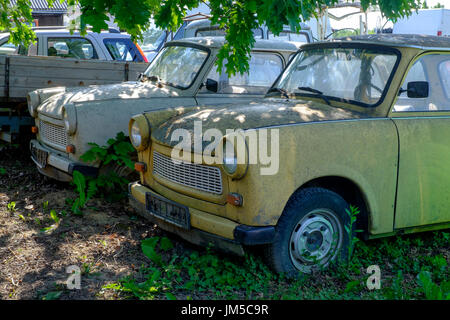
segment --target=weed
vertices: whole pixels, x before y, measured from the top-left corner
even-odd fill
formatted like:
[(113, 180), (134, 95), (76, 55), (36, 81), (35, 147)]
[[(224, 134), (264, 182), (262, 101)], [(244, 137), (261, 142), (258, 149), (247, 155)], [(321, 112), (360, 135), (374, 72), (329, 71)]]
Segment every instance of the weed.
[[(72, 201), (65, 200), (70, 203), (73, 214), (81, 215), (83, 210), (90, 199), (95, 196), (101, 196), (110, 200), (117, 200), (125, 197), (125, 187), (129, 181), (123, 177), (119, 176), (115, 171), (110, 170), (105, 174), (101, 174), (94, 178), (85, 176), (78, 171), (74, 171), (73, 176), (73, 182), (76, 187), (76, 191), (78, 194), (78, 198)], [(117, 134), (115, 139), (112, 138), (107, 141), (107, 145), (102, 147), (95, 143), (88, 143), (91, 147), (88, 151), (81, 156), (81, 159), (88, 162), (99, 162), (103, 167), (113, 163), (117, 167), (127, 167), (130, 169), (134, 169), (134, 164), (131, 158), (131, 153), (136, 152), (122, 131)], [(115, 191), (120, 189), (120, 192)]]
[(9, 202), (7, 205), (7, 209), (12, 213), (16, 212), (17, 211), (16, 208), (16, 202)]
[[(140, 268), (138, 277), (130, 275), (115, 283), (110, 284), (103, 288), (120, 292), (122, 297), (142, 299), (171, 299), (177, 297), (184, 299), (200, 298), (215, 299), (450, 299), (450, 288), (448, 263), (445, 255), (441, 254), (429, 255), (429, 248), (436, 248), (435, 243), (441, 243), (443, 248), (447, 248), (446, 231), (408, 236), (399, 236), (388, 239), (381, 239), (368, 242), (354, 242), (353, 256), (349, 264), (308, 275), (304, 275), (294, 280), (289, 280), (280, 275), (272, 273), (258, 257), (247, 255), (243, 258), (225, 257), (215, 254), (210, 248), (202, 251), (185, 252), (178, 254), (168, 238), (156, 237), (143, 240), (141, 244), (142, 252), (149, 260), (149, 264)], [(366, 285), (369, 274), (365, 270), (372, 265), (379, 265), (381, 272), (381, 290), (369, 290)], [(410, 257), (413, 252), (417, 257)], [(416, 241), (419, 236), (422, 241)]]
[(419, 292), (423, 293), (428, 300), (450, 300), (450, 281), (444, 281), (440, 286), (434, 283), (432, 279), (431, 273), (427, 271), (421, 271), (417, 277), (417, 281), (420, 287)]

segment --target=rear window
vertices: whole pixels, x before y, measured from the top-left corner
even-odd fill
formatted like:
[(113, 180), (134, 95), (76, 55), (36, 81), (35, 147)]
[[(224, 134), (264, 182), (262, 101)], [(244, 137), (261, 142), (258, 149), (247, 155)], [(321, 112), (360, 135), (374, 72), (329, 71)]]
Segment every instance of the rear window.
[[(226, 34), (225, 30), (215, 26), (210, 26), (212, 27), (200, 28), (198, 29), (195, 34), (196, 37), (217, 36), (225, 36)], [(258, 28), (256, 29), (252, 29), (253, 34), (255, 39), (262, 39), (263, 37), (263, 33), (262, 29)]]
[(108, 51), (113, 59), (119, 61), (125, 61), (144, 62), (143, 58), (136, 46), (130, 39), (122, 38), (113, 39), (115, 38), (110, 38), (108, 39), (104, 39), (103, 41)]
[(87, 60), (94, 59), (98, 59), (98, 56), (91, 42), (84, 38), (80, 38), (70, 37), (66, 38), (60, 37), (56, 37), (52, 38), (48, 38), (47, 45), (47, 56), (54, 56), (66, 58), (71, 58)]
[(268, 39), (271, 40), (292, 41), (305, 43), (309, 43), (310, 41), (309, 36), (307, 33), (303, 32), (296, 33), (288, 31), (284, 31), (280, 32), (278, 36), (276, 36), (271, 32), (269, 31), (268, 35)]

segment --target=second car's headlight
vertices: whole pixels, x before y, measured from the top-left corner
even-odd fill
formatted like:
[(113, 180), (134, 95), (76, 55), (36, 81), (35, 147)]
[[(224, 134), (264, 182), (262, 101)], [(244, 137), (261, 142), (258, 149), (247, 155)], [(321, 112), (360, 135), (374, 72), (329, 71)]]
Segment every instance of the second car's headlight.
[(142, 115), (137, 115), (132, 117), (129, 124), (129, 134), (130, 140), (134, 147), (138, 150), (144, 150), (148, 145), (150, 137), (150, 129), (149, 125), (145, 116), (141, 114)]
[(74, 106), (70, 104), (66, 104), (62, 109), (62, 116), (64, 123), (64, 124), (66, 131), (69, 135), (73, 135), (75, 133), (77, 125), (77, 118), (76, 113), (75, 106)]
[(28, 93), (27, 98), (28, 109), (30, 114), (33, 118), (36, 118), (37, 116), (37, 107), (39, 106), (40, 102), (40, 98), (38, 93), (34, 91)]

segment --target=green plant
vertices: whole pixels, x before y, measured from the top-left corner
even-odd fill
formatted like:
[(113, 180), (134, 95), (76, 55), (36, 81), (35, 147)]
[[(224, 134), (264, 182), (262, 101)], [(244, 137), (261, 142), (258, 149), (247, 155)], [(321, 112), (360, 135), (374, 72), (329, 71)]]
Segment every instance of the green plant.
[[(129, 181), (112, 170), (105, 170), (105, 172), (100, 174), (95, 178), (85, 176), (78, 171), (74, 171), (73, 176), (73, 182), (76, 187), (76, 191), (78, 194), (78, 198), (72, 201), (68, 201), (72, 207), (72, 212), (80, 216), (90, 198), (97, 196), (101, 196), (111, 200), (116, 200), (125, 197), (126, 186)], [(134, 163), (132, 159), (132, 155), (135, 151), (131, 144), (123, 132), (119, 132), (116, 137), (108, 140), (106, 146), (100, 146), (95, 143), (88, 143), (92, 147), (80, 157), (83, 161), (100, 163), (103, 168), (109, 165), (118, 168), (126, 167), (130, 169), (134, 169)]]
[(360, 211), (356, 206), (351, 205), (348, 207), (350, 208), (345, 210), (348, 215), (349, 219), (349, 221), (348, 225), (345, 225), (345, 229), (348, 237), (348, 261), (351, 261), (351, 258), (354, 250), (355, 244), (360, 240), (356, 237), (356, 233), (364, 231), (362, 230), (355, 230), (356, 223), (357, 219), (357, 215), (361, 212)]
[(16, 202), (10, 202), (7, 204), (7, 208), (11, 213), (16, 212)]
[(1, 167), (0, 168), (0, 175), (5, 175), (6, 173), (7, 172), (5, 168)]
[(130, 168), (134, 168), (134, 164), (131, 158), (130, 154), (135, 151), (128, 139), (123, 132), (119, 132), (115, 138), (108, 139), (106, 146), (100, 146), (95, 143), (87, 143), (92, 147), (80, 157), (83, 161), (91, 162), (98, 161), (102, 163), (102, 165), (107, 165), (112, 162), (114, 162), (120, 166), (122, 165), (127, 166)]
[(86, 178), (83, 174), (78, 171), (73, 171), (73, 183), (75, 184), (77, 193), (78, 193), (78, 198), (73, 201), (71, 209), (74, 214), (78, 215), (82, 215), (84, 211), (82, 211), (85, 207), (87, 202), (97, 191), (97, 187), (93, 179), (87, 182), (86, 183)]
[(427, 271), (421, 271), (417, 276), (417, 281), (420, 287), (419, 291), (423, 293), (428, 300), (450, 300), (450, 281), (444, 281), (440, 286), (433, 282), (431, 273)]

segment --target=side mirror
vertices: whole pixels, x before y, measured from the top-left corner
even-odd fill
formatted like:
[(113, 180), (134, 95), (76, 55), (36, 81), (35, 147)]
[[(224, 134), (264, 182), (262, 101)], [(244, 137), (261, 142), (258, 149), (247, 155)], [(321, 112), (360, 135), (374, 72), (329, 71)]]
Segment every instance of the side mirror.
[(218, 90), (218, 82), (212, 79), (207, 78), (205, 86), (208, 91), (217, 92)]
[(408, 82), (407, 87), (407, 94), (408, 98), (425, 98), (429, 96), (429, 83), (425, 81), (411, 81), (413, 82)]

